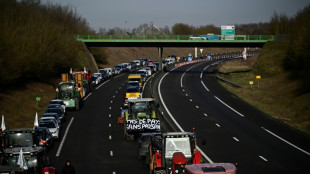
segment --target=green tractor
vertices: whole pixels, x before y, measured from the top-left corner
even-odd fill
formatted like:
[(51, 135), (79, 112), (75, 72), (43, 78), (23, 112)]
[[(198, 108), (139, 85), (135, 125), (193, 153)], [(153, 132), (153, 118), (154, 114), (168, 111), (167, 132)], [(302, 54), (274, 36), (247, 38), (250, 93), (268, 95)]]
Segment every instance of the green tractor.
[(68, 108), (74, 108), (75, 110), (79, 110), (82, 104), (82, 99), (80, 93), (81, 88), (78, 86), (77, 88), (75, 81), (66, 81), (68, 82), (63, 82), (59, 83), (58, 87), (56, 90), (56, 98), (59, 99), (63, 100), (66, 105), (65, 107)]

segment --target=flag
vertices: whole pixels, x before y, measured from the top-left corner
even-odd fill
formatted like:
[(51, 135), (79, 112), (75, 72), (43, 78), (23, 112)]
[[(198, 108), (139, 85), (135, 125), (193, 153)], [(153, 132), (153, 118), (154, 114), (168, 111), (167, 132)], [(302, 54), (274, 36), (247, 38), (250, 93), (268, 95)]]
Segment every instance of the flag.
[(34, 128), (37, 128), (39, 126), (38, 121), (38, 115), (36, 111), (36, 113), (34, 123)]
[(2, 122), (1, 127), (2, 131), (6, 130), (5, 122), (4, 119), (4, 115), (2, 115)]
[(20, 151), (17, 164), (21, 167), (19, 168), (25, 169), (23, 170), (28, 170), (28, 169), (25, 158), (24, 158), (22, 149), (21, 147)]

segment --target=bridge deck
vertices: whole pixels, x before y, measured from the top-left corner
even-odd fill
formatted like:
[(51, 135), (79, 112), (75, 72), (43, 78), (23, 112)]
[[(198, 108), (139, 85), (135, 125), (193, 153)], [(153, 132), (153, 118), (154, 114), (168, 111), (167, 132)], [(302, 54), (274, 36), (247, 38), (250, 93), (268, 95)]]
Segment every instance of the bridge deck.
[(271, 35), (235, 35), (233, 40), (227, 40), (226, 36), (222, 36), (218, 35), (218, 40), (214, 40), (214, 38), (207, 40), (200, 38), (192, 38), (188, 35), (77, 35), (76, 39), (85, 43), (89, 47), (262, 47), (267, 41), (271, 41), (274, 37)]

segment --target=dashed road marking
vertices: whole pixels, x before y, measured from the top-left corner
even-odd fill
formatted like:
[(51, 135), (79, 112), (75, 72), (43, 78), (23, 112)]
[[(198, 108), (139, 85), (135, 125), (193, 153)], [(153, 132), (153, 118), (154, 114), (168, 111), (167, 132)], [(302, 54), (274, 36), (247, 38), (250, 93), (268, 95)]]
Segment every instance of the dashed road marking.
[(113, 151), (110, 151), (110, 156), (113, 156)]
[(240, 140), (235, 137), (232, 138), (236, 141), (239, 142), (239, 141)]
[(192, 99), (190, 99), (190, 102), (192, 102)]
[(267, 162), (268, 160), (262, 156), (260, 156), (258, 157)]
[(113, 103), (113, 101), (109, 101), (112, 103)]
[(114, 98), (115, 98), (114, 94), (113, 97)]
[(186, 90), (183, 89), (182, 91), (184, 92)]
[(184, 94), (187, 96), (188, 96), (188, 94)]
[(217, 97), (215, 95), (214, 97), (223, 104), (236, 113), (241, 116), (244, 117), (244, 115), (240, 113), (231, 107), (227, 104), (225, 103)]
[(111, 107), (108, 108), (111, 110)]
[(112, 136), (110, 134), (109, 137), (110, 141), (112, 138)]
[(113, 170), (112, 174), (116, 174), (115, 170), (114, 172)]
[(297, 149), (306, 154), (310, 156), (310, 153), (306, 151), (291, 143), (283, 138), (279, 136), (267, 129), (263, 127), (261, 127), (261, 128), (270, 134), (274, 136), (284, 142)]
[(118, 93), (118, 91), (115, 92)]
[(109, 127), (111, 127), (111, 123), (109, 123)]
[(109, 117), (111, 117), (111, 114), (109, 114)]
[(200, 106), (196, 106), (197, 110), (199, 107)]
[(204, 115), (204, 116), (208, 116), (205, 112)]
[(217, 122), (216, 125), (217, 127), (221, 127)]

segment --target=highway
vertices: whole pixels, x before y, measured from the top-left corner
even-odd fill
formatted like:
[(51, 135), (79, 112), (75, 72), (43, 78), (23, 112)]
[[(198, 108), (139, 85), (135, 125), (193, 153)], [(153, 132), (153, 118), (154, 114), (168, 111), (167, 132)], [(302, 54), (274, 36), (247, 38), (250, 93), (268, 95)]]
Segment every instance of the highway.
[[(242, 101), (219, 85), (213, 74), (220, 60), (211, 61), (181, 66), (173, 69), (169, 72), (158, 73), (150, 79), (144, 89), (148, 94), (143, 97), (155, 96), (156, 100), (161, 103), (160, 110), (164, 115), (159, 116), (162, 121), (163, 131), (191, 131), (194, 126), (198, 137), (198, 145), (202, 151), (204, 158), (204, 162), (230, 162), (239, 164), (238, 173), (294, 173), (307, 171), (307, 166), (310, 162), (310, 141), (309, 136), (304, 135), (273, 119)], [(123, 74), (112, 78), (99, 85), (90, 95), (85, 98), (84, 105), (80, 111), (69, 111), (66, 123), (63, 125), (61, 141), (56, 143), (50, 153), (51, 166), (55, 166), (59, 174), (67, 159), (71, 160), (73, 165), (78, 173), (109, 173), (113, 174), (122, 173), (149, 173), (148, 169), (143, 161), (139, 160), (137, 154), (137, 143), (124, 140), (122, 125), (117, 124), (117, 118), (120, 114), (120, 108), (123, 103), (123, 99), (128, 74)], [(205, 140), (206, 144), (201, 143)]]
[(71, 160), (77, 174), (92, 173), (108, 173), (113, 174), (130, 172), (131, 173), (143, 174), (148, 173), (148, 169), (144, 165), (143, 161), (138, 160), (137, 149), (137, 143), (124, 140), (123, 135), (123, 126), (117, 123), (117, 117), (120, 116), (120, 108), (123, 103), (123, 99), (126, 86), (127, 74), (123, 74), (112, 78), (98, 86), (86, 99), (83, 106), (80, 111), (69, 111), (66, 123), (63, 127), (62, 132), (62, 141), (56, 143), (51, 152), (51, 166), (54, 166), (59, 173), (67, 160)]
[[(177, 128), (182, 131), (191, 131), (194, 126), (198, 137), (198, 144), (204, 153), (208, 162), (226, 162), (239, 163), (238, 173), (295, 173), (307, 171), (310, 163), (310, 141), (309, 136), (304, 135), (294, 130), (283, 124), (276, 121), (242, 101), (219, 85), (214, 77), (213, 72), (219, 64), (215, 61), (188, 65), (176, 68), (166, 74), (159, 80), (158, 87), (158, 94), (163, 106), (163, 110), (166, 111), (164, 115), (177, 123)], [(206, 145), (202, 145), (202, 140), (206, 140)]]

